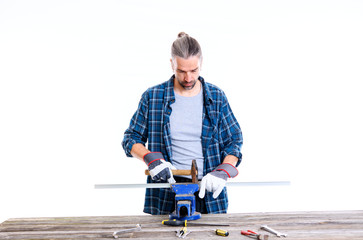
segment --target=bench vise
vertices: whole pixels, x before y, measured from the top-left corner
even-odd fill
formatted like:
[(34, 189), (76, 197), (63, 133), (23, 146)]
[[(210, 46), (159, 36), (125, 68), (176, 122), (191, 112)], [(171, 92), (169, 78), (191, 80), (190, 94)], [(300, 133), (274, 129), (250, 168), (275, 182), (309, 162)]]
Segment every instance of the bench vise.
[(171, 184), (172, 189), (175, 193), (175, 211), (171, 214), (169, 215), (169, 219), (184, 220), (196, 220), (201, 218), (201, 214), (198, 212), (196, 212), (196, 201), (194, 193), (199, 190), (199, 185), (194, 183), (177, 183), (175, 184)]
[[(169, 219), (184, 220), (196, 220), (201, 218), (201, 213), (196, 212), (196, 199), (194, 193), (199, 190), (198, 177), (198, 171), (197, 167), (196, 160), (192, 160), (191, 170), (172, 170), (173, 175), (182, 176), (180, 175), (188, 176), (192, 176), (192, 182), (170, 184), (171, 189), (175, 194), (175, 211), (169, 215)], [(148, 169), (145, 172), (146, 175), (150, 175)]]
[(201, 213), (196, 212), (196, 199), (194, 193), (199, 190), (198, 179), (198, 172), (196, 162), (194, 159), (192, 162), (191, 170), (189, 174), (186, 174), (192, 176), (192, 183), (179, 183), (171, 184), (171, 188), (175, 194), (175, 211), (169, 215), (169, 219), (184, 220), (196, 220), (201, 218)]

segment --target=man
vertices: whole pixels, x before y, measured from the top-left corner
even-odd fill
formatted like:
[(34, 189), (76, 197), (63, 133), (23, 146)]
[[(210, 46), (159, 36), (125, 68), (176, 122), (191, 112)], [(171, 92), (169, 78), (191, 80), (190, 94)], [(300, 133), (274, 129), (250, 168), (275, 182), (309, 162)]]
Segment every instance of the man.
[[(171, 64), (174, 74), (168, 81), (148, 89), (142, 96), (137, 109), (130, 122), (130, 126), (125, 132), (122, 145), (128, 157), (134, 157), (144, 161), (147, 165), (151, 176), (147, 178), (148, 183), (167, 181), (171, 183), (191, 181), (190, 179), (180, 176), (173, 176), (171, 169), (190, 169), (193, 158), (197, 161), (198, 171), (198, 179), (201, 180), (200, 191), (196, 195), (196, 211), (203, 213), (226, 213), (228, 206), (228, 200), (225, 185), (228, 178), (235, 177), (238, 173), (236, 167), (240, 164), (242, 156), (240, 150), (243, 142), (240, 127), (232, 112), (224, 92), (214, 85), (205, 82), (203, 78), (199, 75), (202, 63), (202, 53), (199, 43), (193, 38), (181, 31), (172, 45), (171, 57)], [(161, 188), (159, 189), (146, 189), (144, 212), (152, 214), (169, 214), (175, 209), (174, 199), (175, 195), (170, 189)], [(149, 145), (145, 147), (146, 141)]]

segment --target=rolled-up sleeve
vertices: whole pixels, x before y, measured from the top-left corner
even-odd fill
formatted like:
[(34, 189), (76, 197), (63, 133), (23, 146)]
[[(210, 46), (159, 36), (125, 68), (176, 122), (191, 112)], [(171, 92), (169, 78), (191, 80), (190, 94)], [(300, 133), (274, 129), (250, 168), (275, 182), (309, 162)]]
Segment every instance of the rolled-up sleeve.
[(140, 143), (144, 145), (144, 147), (147, 141), (148, 131), (148, 97), (147, 90), (142, 96), (137, 109), (133, 116), (127, 129), (124, 134), (124, 137), (122, 142), (122, 146), (125, 151), (125, 152), (128, 157), (132, 157), (131, 152), (132, 146), (136, 143)]

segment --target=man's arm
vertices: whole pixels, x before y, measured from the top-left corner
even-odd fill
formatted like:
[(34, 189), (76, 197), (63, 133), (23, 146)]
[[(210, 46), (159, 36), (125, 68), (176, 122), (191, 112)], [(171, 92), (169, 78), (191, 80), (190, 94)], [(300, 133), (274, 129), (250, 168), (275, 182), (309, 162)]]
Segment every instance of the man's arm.
[(221, 139), (223, 142), (224, 149), (222, 151), (223, 162), (214, 169), (214, 170), (203, 177), (200, 186), (199, 197), (202, 198), (205, 196), (205, 191), (213, 192), (213, 198), (217, 198), (224, 188), (228, 178), (232, 178), (238, 176), (238, 171), (236, 167), (241, 161), (242, 155), (240, 151), (243, 141), (242, 133), (239, 125), (228, 103), (227, 99), (223, 93), (223, 98), (224, 102), (221, 108), (221, 122), (220, 127)]
[(227, 155), (224, 160), (222, 164), (221, 164), (214, 170), (203, 177), (200, 186), (199, 196), (200, 198), (204, 198), (206, 189), (209, 192), (213, 192), (213, 198), (217, 198), (224, 188), (228, 178), (232, 178), (238, 175), (238, 171), (235, 167), (238, 161), (238, 157), (231, 155)]
[[(143, 93), (141, 98), (136, 111), (132, 117), (129, 127), (126, 129), (122, 143), (122, 146), (125, 152), (128, 157), (136, 157), (131, 153), (135, 145), (140, 145), (145, 148), (144, 145), (146, 144), (148, 136), (148, 116), (149, 100), (147, 91)], [(135, 148), (135, 153), (140, 152), (137, 150), (140, 146)], [(141, 158), (142, 160), (142, 155)]]
[(241, 129), (238, 122), (233, 113), (231, 108), (225, 95), (223, 95), (223, 105), (221, 108), (221, 116), (222, 114), (220, 125), (221, 135), (221, 139), (223, 142), (224, 149), (222, 151), (222, 158), (224, 155), (223, 163), (229, 163), (236, 167), (241, 163), (242, 157), (241, 149), (243, 142), (243, 138)]
[(139, 143), (135, 143), (132, 147), (131, 152), (131, 154), (133, 157), (138, 159), (144, 161), (143, 157), (148, 153), (150, 152), (143, 144)]
[(238, 162), (238, 158), (236, 156), (230, 155), (228, 155), (224, 158), (223, 163), (228, 163), (234, 166), (236, 166), (237, 162)]

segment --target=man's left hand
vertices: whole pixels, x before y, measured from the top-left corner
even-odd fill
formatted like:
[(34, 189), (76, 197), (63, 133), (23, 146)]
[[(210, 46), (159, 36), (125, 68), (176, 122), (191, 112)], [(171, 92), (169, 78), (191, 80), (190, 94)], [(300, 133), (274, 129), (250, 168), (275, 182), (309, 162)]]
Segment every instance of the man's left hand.
[(226, 184), (228, 178), (232, 178), (238, 175), (238, 171), (233, 165), (226, 163), (222, 163), (224, 164), (219, 165), (215, 170), (209, 173), (205, 176), (202, 179), (200, 187), (199, 196), (200, 198), (204, 198), (205, 194), (205, 190), (210, 191), (208, 192), (213, 192), (213, 198), (217, 198), (222, 191)]

